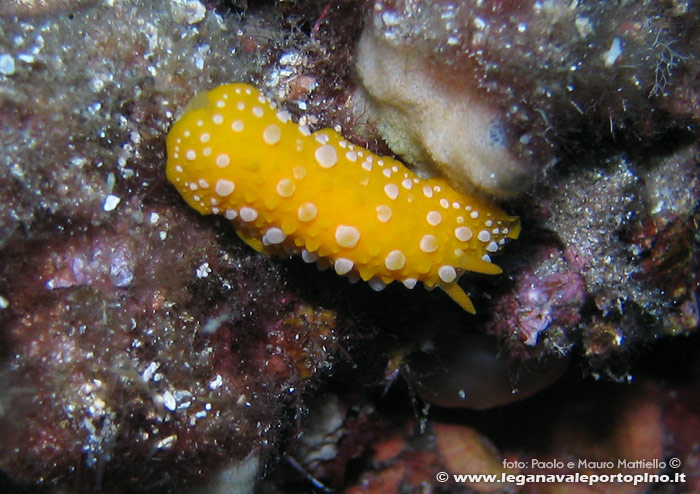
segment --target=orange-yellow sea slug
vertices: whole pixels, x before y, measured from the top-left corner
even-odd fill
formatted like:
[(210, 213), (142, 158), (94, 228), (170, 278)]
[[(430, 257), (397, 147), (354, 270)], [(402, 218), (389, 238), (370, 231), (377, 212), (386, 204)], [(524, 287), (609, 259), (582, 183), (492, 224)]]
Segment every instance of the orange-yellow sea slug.
[(239, 236), (257, 251), (279, 255), (298, 254), (307, 262), (320, 262), (332, 265), (338, 274), (365, 280), (377, 291), (396, 279), (412, 289), (419, 280), (429, 287), (439, 286), (467, 311), (474, 313), (473, 303), (456, 282), (464, 270), (496, 275), (502, 270), (491, 262), (491, 255), (499, 250), (508, 238), (517, 238), (520, 228), (518, 220), (483, 200), (457, 192), (442, 178), (422, 179), (392, 157), (382, 157), (350, 143), (333, 129), (322, 129), (311, 133), (307, 127), (293, 122), (288, 112), (280, 110), (256, 88), (246, 84), (236, 83), (221, 86), (194, 98), (183, 115), (173, 126), (167, 137), (167, 176), (190, 206), (202, 214), (221, 214), (233, 223)]

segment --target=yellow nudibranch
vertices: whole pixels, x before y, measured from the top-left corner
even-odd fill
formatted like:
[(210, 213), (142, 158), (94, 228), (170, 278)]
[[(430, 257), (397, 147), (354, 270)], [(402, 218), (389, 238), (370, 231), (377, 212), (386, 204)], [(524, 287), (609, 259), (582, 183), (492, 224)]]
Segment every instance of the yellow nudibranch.
[(332, 265), (338, 274), (368, 281), (372, 289), (379, 290), (395, 279), (412, 289), (419, 280), (428, 287), (439, 286), (466, 311), (475, 312), (472, 302), (456, 282), (463, 270), (496, 275), (502, 270), (491, 262), (491, 255), (499, 250), (508, 238), (518, 238), (520, 221), (481, 199), (457, 192), (442, 178), (422, 179), (392, 157), (381, 157), (344, 139), (336, 130), (325, 128), (312, 133), (307, 126), (294, 123), (287, 111), (281, 110), (258, 90), (248, 84), (236, 83), (221, 86), (195, 97), (167, 135), (167, 176), (190, 206), (202, 214), (220, 214), (232, 222), (239, 236), (258, 252), (281, 255), (298, 254), (306, 261)]

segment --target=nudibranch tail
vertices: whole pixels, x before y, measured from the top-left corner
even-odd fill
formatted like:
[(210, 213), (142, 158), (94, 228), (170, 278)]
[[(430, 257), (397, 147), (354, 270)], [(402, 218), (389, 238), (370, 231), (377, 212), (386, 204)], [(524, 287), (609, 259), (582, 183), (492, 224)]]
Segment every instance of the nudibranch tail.
[(240, 238), (257, 251), (280, 255), (298, 254), (307, 262), (320, 262), (333, 267), (337, 274), (367, 281), (373, 289), (380, 290), (393, 281), (399, 281), (411, 289), (420, 281), (430, 288), (438, 286), (467, 311), (474, 313), (473, 303), (456, 282), (464, 270), (496, 275), (502, 270), (492, 262), (491, 255), (499, 251), (509, 238), (517, 238), (520, 230), (519, 220), (480, 198), (466, 195), (455, 190), (442, 178), (422, 179), (395, 159), (379, 155), (348, 142), (334, 129), (322, 129), (313, 133), (305, 126), (293, 122), (289, 113), (279, 109), (257, 89), (247, 84), (238, 83), (224, 85), (195, 97), (184, 114), (173, 126), (167, 137), (167, 176), (190, 206), (202, 214), (220, 214), (232, 222)]
[(455, 282), (455, 283), (446, 284), (441, 287), (444, 292), (454, 301), (459, 305), (466, 311), (474, 315), (476, 312), (475, 308), (471, 300), (461, 287)]

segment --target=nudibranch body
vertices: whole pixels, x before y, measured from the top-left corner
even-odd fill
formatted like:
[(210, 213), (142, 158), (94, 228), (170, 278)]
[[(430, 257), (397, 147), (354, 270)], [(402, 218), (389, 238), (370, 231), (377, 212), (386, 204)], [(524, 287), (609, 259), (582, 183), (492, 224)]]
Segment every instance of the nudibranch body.
[(281, 255), (298, 254), (306, 261), (332, 265), (338, 274), (367, 281), (376, 291), (395, 280), (412, 289), (419, 280), (428, 287), (439, 286), (467, 311), (474, 313), (472, 302), (456, 282), (464, 270), (496, 275), (502, 271), (489, 258), (510, 238), (517, 238), (520, 228), (518, 219), (478, 198), (458, 193), (442, 178), (421, 179), (394, 158), (380, 156), (350, 143), (333, 129), (322, 129), (311, 133), (307, 127), (293, 122), (288, 112), (282, 111), (255, 88), (246, 84), (237, 83), (218, 87), (195, 98), (167, 136), (167, 176), (190, 206), (202, 214), (220, 214), (232, 222), (239, 236), (258, 252)]

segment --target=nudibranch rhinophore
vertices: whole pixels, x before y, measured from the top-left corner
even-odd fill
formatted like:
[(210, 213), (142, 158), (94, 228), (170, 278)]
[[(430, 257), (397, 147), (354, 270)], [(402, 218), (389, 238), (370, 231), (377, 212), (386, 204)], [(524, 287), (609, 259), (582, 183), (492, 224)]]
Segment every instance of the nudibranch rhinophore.
[(420, 281), (428, 287), (438, 286), (467, 311), (475, 313), (472, 301), (456, 282), (463, 270), (496, 275), (502, 270), (491, 262), (491, 255), (500, 250), (508, 238), (517, 238), (520, 228), (519, 219), (482, 200), (457, 192), (442, 178), (422, 179), (392, 157), (381, 157), (344, 139), (337, 131), (325, 128), (312, 133), (307, 126), (294, 123), (287, 111), (281, 110), (258, 90), (248, 84), (236, 83), (221, 86), (195, 97), (167, 135), (167, 176), (190, 206), (202, 214), (220, 214), (232, 222), (238, 235), (256, 251), (281, 255), (298, 254), (306, 261), (332, 265), (337, 274), (367, 281), (373, 289), (380, 290), (395, 279), (411, 289)]

